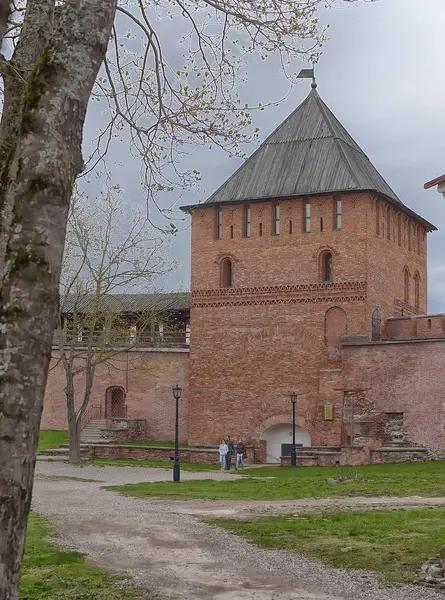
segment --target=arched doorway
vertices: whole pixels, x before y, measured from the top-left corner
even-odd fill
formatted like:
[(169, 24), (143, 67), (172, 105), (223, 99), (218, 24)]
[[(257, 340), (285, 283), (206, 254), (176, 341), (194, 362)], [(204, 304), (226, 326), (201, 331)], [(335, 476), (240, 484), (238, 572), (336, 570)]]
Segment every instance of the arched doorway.
[[(292, 424), (280, 424), (271, 427), (263, 432), (261, 439), (266, 441), (266, 462), (271, 463), (280, 463), (280, 457), (289, 455), (292, 447)], [(295, 431), (296, 431), (295, 439), (297, 447), (306, 447), (311, 446), (311, 438), (308, 431), (296, 425)]]
[(106, 389), (105, 410), (105, 418), (126, 418), (125, 392), (123, 388), (119, 386), (113, 386)]

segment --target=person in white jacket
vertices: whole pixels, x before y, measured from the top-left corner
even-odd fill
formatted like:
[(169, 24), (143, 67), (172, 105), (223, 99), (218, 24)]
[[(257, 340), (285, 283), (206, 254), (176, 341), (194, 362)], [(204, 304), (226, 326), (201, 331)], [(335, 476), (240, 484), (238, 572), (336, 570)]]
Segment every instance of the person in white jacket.
[(219, 447), (219, 454), (220, 460), (221, 470), (225, 470), (227, 462), (228, 447), (224, 440), (223, 440)]

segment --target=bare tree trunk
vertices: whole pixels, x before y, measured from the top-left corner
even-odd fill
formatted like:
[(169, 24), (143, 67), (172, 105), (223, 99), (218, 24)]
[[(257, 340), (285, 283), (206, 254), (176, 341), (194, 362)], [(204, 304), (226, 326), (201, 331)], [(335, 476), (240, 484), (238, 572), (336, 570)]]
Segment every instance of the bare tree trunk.
[(65, 355), (63, 353), (62, 358), (62, 362), (65, 369), (67, 384), (65, 391), (67, 406), (67, 413), (69, 437), (69, 459), (70, 463), (75, 463), (80, 462), (81, 457), (80, 448), (80, 426), (81, 420), (77, 418), (75, 407), (75, 398), (74, 383), (72, 373)]
[(68, 408), (69, 447), (69, 459), (70, 463), (76, 463), (80, 462), (81, 458), (80, 443), (80, 432), (81, 419), (78, 419), (75, 413), (71, 416), (70, 413), (70, 409)]
[(25, 90), (38, 60), (47, 44), (53, 29), (54, 0), (27, 0), (25, 17), (19, 40), (10, 61), (0, 61), (0, 72), (2, 76), (4, 85), (4, 93), (2, 114), (0, 124), (0, 280), (4, 270), (6, 248), (8, 240), (15, 192), (15, 186), (10, 184), (15, 180), (18, 167), (17, 160), (17, 146), (20, 142), (20, 132), (25, 101)]
[(6, 256), (7, 261), (0, 294), (0, 478), (0, 600), (17, 600), (27, 519), (30, 508), (37, 442), (45, 387), (57, 314), (59, 281), (69, 203), (75, 179), (82, 167), (81, 147), (83, 126), (87, 105), (95, 79), (106, 52), (116, 8), (116, 0), (65, 0), (52, 41), (44, 52), (29, 83), (21, 130), (21, 140), (16, 149), (13, 162), (18, 165), (17, 174), (11, 173), (14, 192), (13, 213)]

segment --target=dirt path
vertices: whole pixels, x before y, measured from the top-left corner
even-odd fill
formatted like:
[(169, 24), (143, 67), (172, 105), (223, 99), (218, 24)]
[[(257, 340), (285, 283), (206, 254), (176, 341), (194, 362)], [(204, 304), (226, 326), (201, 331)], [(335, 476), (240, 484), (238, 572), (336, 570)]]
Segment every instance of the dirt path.
[[(136, 584), (145, 587), (149, 594), (187, 600), (437, 600), (437, 593), (416, 587), (388, 587), (380, 585), (371, 573), (346, 571), (326, 567), (314, 560), (303, 558), (297, 552), (270, 551), (257, 548), (238, 538), (198, 520), (199, 515), (246, 515), (259, 512), (299, 512), (303, 510), (321, 510), (326, 507), (339, 507), (339, 500), (283, 502), (250, 502), (178, 501), (147, 500), (125, 497), (101, 490), (102, 483), (62, 479), (66, 476), (100, 480), (108, 484), (127, 483), (141, 481), (158, 481), (170, 478), (171, 473), (160, 469), (97, 467), (88, 466), (81, 469), (58, 463), (38, 463), (33, 504), (34, 510), (53, 518), (59, 528), (62, 543), (86, 553), (92, 562), (102, 567), (123, 570), (131, 576)], [(341, 501), (344, 508), (362, 506), (424, 506), (423, 499), (374, 499), (364, 498)], [(184, 479), (227, 478), (226, 474), (210, 473), (183, 473)], [(445, 504), (445, 499), (427, 499), (428, 504)]]

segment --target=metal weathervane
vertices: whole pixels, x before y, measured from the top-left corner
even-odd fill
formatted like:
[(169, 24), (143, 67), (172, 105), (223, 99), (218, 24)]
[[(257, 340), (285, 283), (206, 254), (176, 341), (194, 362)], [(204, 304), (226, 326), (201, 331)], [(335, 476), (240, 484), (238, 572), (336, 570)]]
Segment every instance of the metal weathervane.
[(312, 78), (312, 82), (311, 86), (313, 90), (317, 88), (317, 84), (315, 78), (315, 66), (313, 65), (314, 66), (310, 69), (302, 69), (298, 75), (297, 78), (308, 79)]

